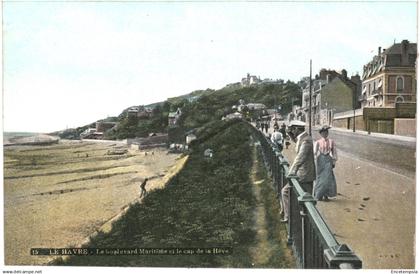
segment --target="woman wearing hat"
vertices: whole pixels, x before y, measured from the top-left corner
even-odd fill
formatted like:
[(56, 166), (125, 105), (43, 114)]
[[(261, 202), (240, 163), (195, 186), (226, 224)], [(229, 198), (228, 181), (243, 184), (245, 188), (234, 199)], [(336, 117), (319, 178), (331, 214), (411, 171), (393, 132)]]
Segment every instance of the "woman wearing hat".
[(315, 153), (316, 169), (316, 181), (314, 189), (314, 198), (317, 200), (328, 200), (328, 197), (333, 197), (337, 195), (337, 190), (336, 181), (333, 170), (335, 166), (337, 159), (337, 152), (335, 143), (332, 139), (328, 138), (328, 132), (329, 126), (323, 126), (319, 131), (322, 138), (315, 142), (315, 146), (314, 149)]

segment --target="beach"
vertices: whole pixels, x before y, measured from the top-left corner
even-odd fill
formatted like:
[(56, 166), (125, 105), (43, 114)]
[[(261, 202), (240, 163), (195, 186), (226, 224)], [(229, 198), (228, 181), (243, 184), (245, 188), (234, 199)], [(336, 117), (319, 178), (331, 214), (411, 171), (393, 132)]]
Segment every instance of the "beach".
[(163, 187), (165, 182), (164, 177), (177, 162), (178, 154), (168, 154), (166, 149), (160, 148), (144, 151), (127, 149), (127, 146), (117, 142), (60, 141), (59, 143), (47, 146), (9, 146), (4, 148), (4, 192), (5, 236), (5, 265), (39, 265), (48, 263), (53, 257), (47, 256), (30, 256), (30, 248), (58, 248), (78, 246), (107, 222), (122, 212), (124, 208), (139, 197), (140, 183), (147, 177), (151, 178), (147, 185), (147, 190)]

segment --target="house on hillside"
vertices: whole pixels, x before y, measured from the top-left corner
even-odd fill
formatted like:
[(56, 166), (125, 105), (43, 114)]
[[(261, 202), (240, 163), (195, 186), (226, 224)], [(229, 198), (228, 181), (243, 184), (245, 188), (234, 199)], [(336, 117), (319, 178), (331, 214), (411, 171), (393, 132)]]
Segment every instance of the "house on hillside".
[(251, 103), (247, 104), (247, 106), (250, 111), (257, 110), (262, 110), (266, 109), (266, 106), (264, 104), (258, 103)]
[(132, 106), (134, 107), (130, 107), (127, 111), (127, 116), (130, 117), (135, 117), (139, 118), (144, 119), (150, 118), (153, 114), (153, 109), (148, 107), (142, 106)]
[(187, 135), (186, 138), (186, 144), (189, 145), (192, 141), (197, 139), (197, 136), (194, 134), (191, 133)]
[(169, 126), (173, 126), (177, 125), (177, 123), (182, 114), (182, 112), (180, 108), (178, 108), (176, 112), (170, 112), (168, 116), (168, 124)]
[(101, 132), (103, 133), (117, 126), (118, 123), (116, 122), (107, 122), (99, 121), (97, 122), (96, 123), (96, 132)]
[(127, 112), (127, 116), (130, 117), (137, 117), (137, 115), (139, 111), (139, 107), (138, 106), (135, 106), (128, 108)]
[(143, 106), (139, 106), (139, 109), (137, 115), (138, 118), (151, 118), (149, 117), (153, 116), (153, 112), (152, 108), (147, 107)]

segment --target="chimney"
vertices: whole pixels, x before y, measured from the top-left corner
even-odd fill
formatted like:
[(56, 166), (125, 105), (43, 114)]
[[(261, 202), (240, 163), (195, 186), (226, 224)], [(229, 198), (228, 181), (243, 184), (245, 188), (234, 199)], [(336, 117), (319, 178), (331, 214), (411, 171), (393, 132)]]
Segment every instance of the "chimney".
[(401, 56), (402, 64), (403, 66), (407, 66), (409, 64), (408, 55), (409, 41), (407, 40), (402, 40), (401, 45)]
[(405, 53), (408, 49), (409, 41), (407, 40), (402, 40), (401, 45), (402, 43), (402, 53), (405, 54)]
[(320, 79), (325, 80), (326, 80), (327, 70), (324, 68), (320, 70), (319, 75)]
[(378, 56), (380, 56), (381, 52), (381, 47), (378, 47)]
[(341, 72), (342, 76), (346, 79), (347, 79), (347, 72), (344, 68)]
[(351, 81), (356, 84), (362, 83), (361, 82), (361, 80), (359, 75), (357, 74), (352, 76), (351, 77)]

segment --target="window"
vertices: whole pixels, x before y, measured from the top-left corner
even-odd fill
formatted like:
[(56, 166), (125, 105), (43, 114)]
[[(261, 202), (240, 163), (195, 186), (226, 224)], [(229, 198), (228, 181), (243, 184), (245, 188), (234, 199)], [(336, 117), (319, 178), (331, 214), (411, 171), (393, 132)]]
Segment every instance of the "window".
[(401, 96), (397, 96), (395, 99), (395, 103), (400, 103), (404, 102), (404, 98)]
[(376, 88), (376, 82), (374, 82), (373, 85), (373, 89), (375, 92)]
[(371, 85), (369, 82), (368, 89), (368, 95), (371, 95)]
[(377, 88), (380, 89), (382, 86), (382, 79), (380, 78), (378, 82), (378, 84)]
[(402, 92), (404, 89), (404, 78), (400, 76), (398, 76), (396, 80), (396, 88), (397, 92)]

